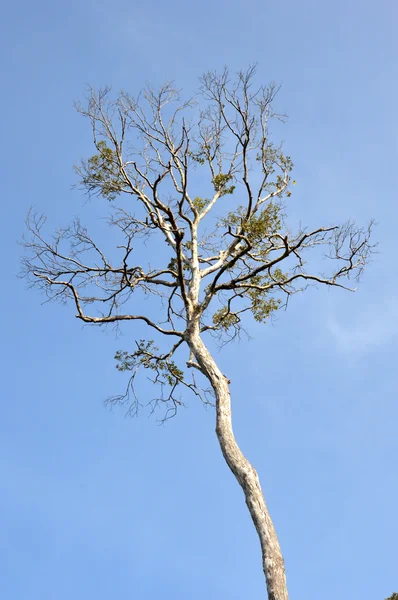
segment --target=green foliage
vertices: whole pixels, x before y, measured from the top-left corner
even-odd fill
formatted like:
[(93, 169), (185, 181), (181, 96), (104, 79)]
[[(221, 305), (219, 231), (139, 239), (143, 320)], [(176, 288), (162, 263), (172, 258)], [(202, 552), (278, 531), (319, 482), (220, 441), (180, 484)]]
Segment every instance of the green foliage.
[(208, 205), (209, 201), (209, 199), (199, 197), (195, 197), (193, 201), (193, 204), (199, 213)]
[(261, 242), (266, 238), (278, 232), (281, 227), (281, 210), (278, 204), (270, 202), (260, 211), (247, 219), (245, 215), (246, 209), (242, 206), (238, 207), (237, 211), (229, 213), (223, 223), (224, 226), (232, 225), (237, 227), (242, 226), (243, 234), (253, 246)]
[(294, 164), (293, 163), (290, 156), (286, 156), (281, 153), (277, 156), (278, 162), (282, 170), (287, 172), (291, 172), (293, 168)]
[[(255, 320), (265, 324), (272, 312), (276, 311), (280, 307), (281, 299), (269, 298), (267, 290), (265, 290), (254, 288), (248, 288), (247, 295), (251, 301), (251, 311)], [(267, 275), (263, 276), (260, 275), (250, 278), (249, 284), (261, 287), (266, 285), (271, 282), (271, 277)], [(285, 277), (281, 270), (277, 269), (272, 275), (272, 280), (283, 281)]]
[(280, 151), (280, 147), (276, 147), (270, 143), (266, 146), (264, 148), (262, 152), (257, 154), (256, 159), (257, 161), (262, 163), (263, 171), (268, 174), (271, 174), (275, 172), (275, 168), (278, 167), (283, 171), (290, 172), (293, 168), (293, 163), (290, 156), (286, 156)]
[[(248, 285), (257, 287), (252, 287), (242, 288), (242, 295), (250, 300), (249, 309), (257, 322), (266, 323), (269, 317), (274, 311), (278, 310), (281, 304), (281, 300), (269, 296), (268, 290), (260, 288), (267, 286), (272, 281), (278, 281), (282, 283), (287, 278), (280, 269), (276, 269), (272, 274), (272, 279), (270, 275), (260, 275), (249, 278)], [(222, 330), (226, 331), (240, 322), (239, 314), (231, 309), (227, 306), (224, 306), (213, 314), (213, 324)]]
[(137, 343), (137, 350), (131, 354), (126, 351), (116, 351), (115, 358), (117, 362), (116, 367), (120, 372), (129, 371), (135, 372), (141, 367), (153, 371), (156, 375), (156, 381), (160, 383), (166, 383), (170, 386), (176, 385), (183, 380), (184, 374), (176, 365), (174, 361), (159, 356), (159, 348), (155, 345), (153, 340), (147, 341), (141, 340)]
[[(176, 273), (178, 273), (178, 265), (177, 258), (173, 257), (170, 261), (167, 266), (167, 268)], [(185, 265), (184, 263), (183, 268), (184, 271), (188, 271), (190, 267), (186, 263)]]
[[(280, 231), (282, 225), (281, 218), (281, 208), (279, 204), (274, 202), (270, 202), (249, 218), (246, 217), (246, 208), (240, 205), (234, 212), (230, 212), (226, 217), (220, 220), (218, 225), (224, 228), (233, 228), (250, 246), (253, 253), (258, 257), (264, 259), (272, 246), (270, 238)], [(240, 287), (241, 297), (250, 300), (249, 309), (257, 322), (265, 323), (273, 312), (279, 309), (282, 300), (269, 297), (268, 289), (262, 289), (272, 282), (284, 282), (286, 277), (279, 268), (270, 274), (253, 276), (247, 280), (248, 287)], [(213, 314), (213, 324), (224, 330), (238, 324), (239, 320), (238, 314), (225, 306)], [(236, 266), (232, 260), (227, 270), (233, 270)]]
[[(267, 184), (268, 189), (284, 189), (285, 196), (289, 197), (293, 194), (284, 186), (286, 185), (285, 178), (288, 173), (291, 172), (294, 166), (290, 156), (285, 156), (280, 150), (280, 148), (275, 148), (271, 143), (263, 149), (262, 153), (258, 153), (256, 157), (257, 161), (262, 163), (262, 171), (268, 176), (274, 174), (277, 168), (282, 172), (276, 176), (274, 181)], [(280, 198), (283, 194), (283, 192), (277, 194)], [(293, 185), (297, 182), (293, 181)]]
[(170, 261), (167, 266), (167, 268), (176, 273), (178, 272), (178, 265), (177, 260), (174, 256)]
[(101, 190), (101, 194), (106, 198), (111, 201), (115, 199), (118, 193), (122, 192), (123, 186), (115, 152), (107, 146), (105, 141), (102, 140), (98, 142), (97, 147), (99, 154), (94, 155), (88, 159), (87, 163), (86, 172), (83, 182), (90, 188), (96, 188)]
[(232, 327), (232, 326), (237, 325), (240, 321), (239, 317), (235, 314), (230, 312), (226, 306), (224, 306), (219, 310), (214, 313), (212, 319), (214, 325), (218, 326), (222, 330), (226, 331)]
[(189, 152), (189, 156), (191, 157), (193, 161), (201, 165), (204, 165), (206, 161), (205, 156), (203, 152), (197, 153), (195, 153)]
[(227, 184), (233, 179), (233, 175), (220, 173), (213, 178), (213, 182), (214, 188), (216, 192), (220, 192), (220, 195), (223, 196), (227, 194), (232, 194), (235, 189), (234, 184), (228, 187)]
[(189, 155), (193, 161), (203, 166), (206, 162), (206, 160), (210, 161), (209, 150), (210, 152), (211, 148), (208, 144), (203, 144), (198, 152), (188, 152)]
[(189, 250), (187, 251), (191, 251), (193, 247), (193, 245), (192, 241), (188, 240), (190, 241), (187, 241), (187, 242), (183, 244), (184, 249)]
[(398, 593), (393, 593), (390, 597), (385, 600), (398, 600)]
[(263, 209), (253, 215), (248, 220), (246, 217), (246, 208), (240, 205), (236, 211), (228, 213), (226, 217), (220, 220), (219, 225), (226, 228), (233, 227), (242, 234), (256, 252), (266, 254), (269, 247), (269, 237), (279, 232), (281, 228), (281, 208), (277, 203), (269, 202)]

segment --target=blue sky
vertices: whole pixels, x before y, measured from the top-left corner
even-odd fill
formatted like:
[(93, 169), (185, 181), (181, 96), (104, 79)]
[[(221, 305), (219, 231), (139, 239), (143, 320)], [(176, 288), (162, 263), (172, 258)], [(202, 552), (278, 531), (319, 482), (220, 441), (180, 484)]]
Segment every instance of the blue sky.
[(24, 217), (31, 204), (48, 215), (51, 228), (67, 222), (75, 213), (95, 222), (106, 208), (99, 203), (84, 204), (80, 195), (71, 189), (74, 162), (91, 151), (89, 126), (74, 111), (72, 101), (82, 96), (87, 83), (137, 91), (147, 80), (156, 84), (171, 78), (190, 91), (203, 71), (228, 64), (233, 71), (257, 60), (259, 78), (283, 83), (276, 107), (291, 117), (282, 132), (298, 181), (290, 214), (310, 225), (376, 218), (379, 252), (355, 295), (336, 290), (314, 290), (295, 298), (270, 326), (251, 325), (252, 341), (226, 347), (218, 356), (223, 369), (232, 379), (235, 430), (240, 445), (259, 471), (284, 552), (291, 598), (381, 600), (398, 590), (396, 499), (398, 495), (397, 386), (398, 291), (396, 263), (397, 184), (397, 5), (393, 0), (316, 2), (204, 1), (193, 5), (177, 0), (173, 3), (71, 0), (67, 3), (23, 0), (3, 6), (1, 25), (2, 92), (0, 99), (2, 122), (2, 194), (5, 210), (0, 241), (4, 267), (1, 299), (3, 408), (0, 424), (1, 519), (2, 523), (0, 596), (9, 600), (158, 599), (258, 599), (265, 595), (258, 542), (239, 488), (223, 463), (214, 434), (214, 415), (193, 402), (163, 428), (144, 413), (136, 420), (123, 419), (123, 410), (106, 411), (102, 399), (120, 390), (125, 381), (114, 368), (113, 352), (140, 337), (141, 329), (125, 328), (122, 340), (116, 340), (112, 332), (82, 328), (68, 308), (41, 304), (41, 298), (17, 278)]

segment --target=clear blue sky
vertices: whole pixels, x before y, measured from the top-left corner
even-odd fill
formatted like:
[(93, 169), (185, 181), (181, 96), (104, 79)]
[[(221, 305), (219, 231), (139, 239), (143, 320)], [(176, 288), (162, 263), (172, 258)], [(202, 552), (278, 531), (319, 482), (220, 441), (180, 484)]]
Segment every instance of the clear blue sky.
[(0, 98), (3, 218), (0, 240), (3, 263), (1, 303), (2, 325), (2, 410), (0, 422), (1, 521), (0, 552), (0, 597), (9, 600), (207, 599), (254, 600), (265, 597), (258, 542), (240, 491), (221, 458), (214, 434), (214, 415), (193, 402), (164, 428), (144, 414), (137, 420), (123, 419), (123, 410), (106, 411), (102, 399), (120, 390), (125, 381), (114, 368), (113, 350), (130, 345), (137, 334), (128, 326), (121, 341), (109, 332), (80, 327), (67, 307), (45, 305), (16, 278), (24, 216), (31, 203), (47, 214), (52, 228), (81, 212), (84, 221), (96, 220), (105, 206), (84, 204), (78, 193), (69, 191), (74, 178), (71, 164), (91, 151), (88, 125), (73, 110), (72, 101), (82, 96), (85, 84), (109, 84), (136, 92), (147, 79), (155, 84), (171, 78), (190, 90), (201, 72), (228, 64), (233, 71), (258, 60), (260, 79), (282, 82), (277, 107), (291, 116), (282, 133), (296, 166), (297, 190), (292, 211), (311, 225), (376, 218), (380, 249), (356, 296), (336, 290), (316, 290), (295, 299), (270, 327), (251, 326), (252, 341), (225, 348), (219, 358), (232, 383), (236, 436), (257, 469), (284, 549), (291, 600), (382, 600), (398, 588), (398, 489), (397, 382), (398, 294), (396, 244), (398, 215), (397, 187), (398, 6), (394, 0), (283, 1), (146, 2), (89, 0), (59, 2), (23, 0), (3, 5), (0, 28), (2, 91)]

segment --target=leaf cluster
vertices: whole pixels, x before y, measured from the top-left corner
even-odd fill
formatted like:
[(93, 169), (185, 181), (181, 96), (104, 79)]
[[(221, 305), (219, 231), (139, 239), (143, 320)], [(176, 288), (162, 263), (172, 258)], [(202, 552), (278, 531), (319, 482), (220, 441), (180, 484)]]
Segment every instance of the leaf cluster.
[(272, 297), (268, 289), (264, 289), (272, 282), (283, 282), (287, 277), (280, 269), (276, 269), (271, 275), (260, 275), (250, 278), (250, 282), (246, 288), (242, 288), (239, 297), (244, 300), (249, 300), (249, 304), (240, 309), (232, 310), (230, 303), (223, 306), (212, 315), (213, 325), (222, 330), (227, 331), (233, 327), (238, 327), (240, 322), (240, 314), (249, 310), (252, 314), (255, 321), (262, 323), (266, 323), (272, 313), (278, 310), (282, 303), (281, 298)]
[(274, 202), (269, 202), (262, 210), (247, 217), (246, 214), (247, 212), (245, 206), (240, 206), (234, 211), (229, 212), (227, 216), (221, 220), (221, 224), (225, 227), (234, 227), (241, 230), (248, 242), (252, 245), (257, 245), (277, 233), (281, 228), (281, 209), (280, 205)]
[(220, 173), (215, 175), (212, 182), (213, 182), (214, 190), (220, 193), (220, 197), (228, 194), (233, 194), (236, 186), (232, 185), (228, 186), (229, 182), (234, 178), (231, 174), (226, 174)]
[(176, 385), (183, 380), (184, 374), (177, 366), (174, 361), (166, 357), (159, 356), (159, 349), (152, 340), (147, 341), (142, 339), (136, 343), (138, 349), (132, 353), (120, 350), (116, 352), (115, 359), (117, 362), (116, 367), (120, 372), (131, 371), (135, 372), (141, 367), (153, 371), (156, 375), (156, 382), (162, 384), (166, 383), (170, 386)]
[[(172, 257), (169, 262), (167, 266), (167, 269), (174, 272), (176, 275), (178, 272), (178, 262), (176, 257)], [(189, 265), (188, 265), (184, 263), (182, 267), (183, 271), (189, 271), (190, 269)]]
[(214, 313), (212, 319), (214, 325), (218, 328), (224, 331), (228, 331), (231, 327), (239, 325), (240, 320), (239, 316), (235, 313), (231, 312), (227, 306), (223, 306), (223, 307)]
[(210, 200), (206, 198), (204, 198), (197, 196), (192, 200), (193, 205), (199, 213), (209, 204)]
[(123, 183), (120, 174), (120, 169), (118, 165), (116, 153), (112, 149), (108, 147), (105, 141), (101, 140), (96, 144), (98, 153), (90, 157), (85, 165), (85, 172), (82, 183), (90, 188), (100, 190), (101, 195), (110, 201), (114, 200), (119, 193), (123, 190)]
[(265, 290), (261, 289), (272, 281), (283, 281), (286, 277), (279, 268), (272, 273), (272, 280), (270, 275), (263, 276), (259, 275), (250, 279), (250, 284), (258, 287), (254, 287), (248, 288), (246, 292), (251, 301), (251, 305), (250, 309), (256, 322), (266, 323), (269, 317), (274, 311), (278, 310), (282, 302), (280, 298), (269, 297), (269, 293)]

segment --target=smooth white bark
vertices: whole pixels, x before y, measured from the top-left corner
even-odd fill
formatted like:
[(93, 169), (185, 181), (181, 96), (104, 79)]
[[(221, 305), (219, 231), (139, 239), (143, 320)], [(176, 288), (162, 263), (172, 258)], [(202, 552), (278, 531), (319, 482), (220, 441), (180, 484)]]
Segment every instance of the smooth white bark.
[(202, 340), (199, 333), (198, 326), (193, 325), (188, 330), (188, 336), (187, 341), (194, 356), (202, 371), (209, 380), (214, 390), (216, 399), (216, 433), (225, 460), (243, 490), (248, 508), (259, 537), (261, 546), (263, 569), (266, 581), (268, 596), (268, 600), (288, 600), (288, 596), (283, 559), (278, 540), (263, 494), (257, 473), (240, 449), (235, 439), (232, 426), (231, 403), (228, 380), (221, 372)]

